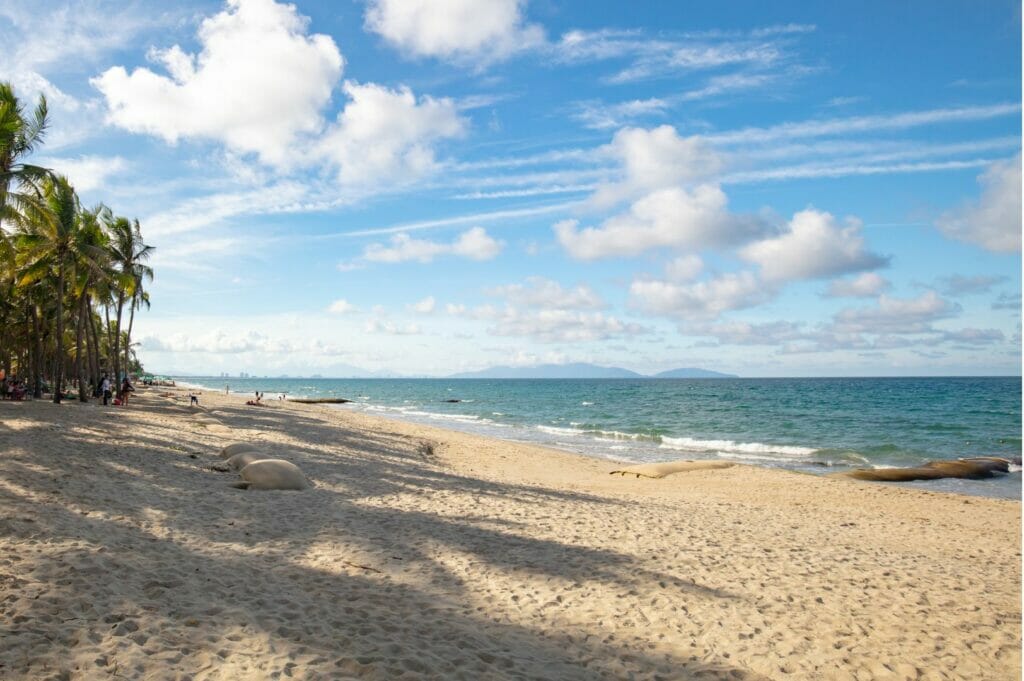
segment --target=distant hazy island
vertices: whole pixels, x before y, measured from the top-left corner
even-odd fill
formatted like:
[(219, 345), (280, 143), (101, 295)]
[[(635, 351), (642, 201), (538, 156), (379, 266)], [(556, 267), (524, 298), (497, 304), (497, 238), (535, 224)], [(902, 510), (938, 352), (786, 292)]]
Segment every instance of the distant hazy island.
[(540, 378), (563, 379), (606, 378), (738, 378), (736, 375), (695, 368), (680, 368), (666, 371), (651, 375), (645, 375), (626, 369), (615, 367), (606, 367), (585, 363), (569, 363), (565, 364), (548, 364), (526, 367), (497, 366), (477, 371), (453, 374), (448, 378), (459, 379), (479, 378), (492, 379), (521, 378), (536, 379)]

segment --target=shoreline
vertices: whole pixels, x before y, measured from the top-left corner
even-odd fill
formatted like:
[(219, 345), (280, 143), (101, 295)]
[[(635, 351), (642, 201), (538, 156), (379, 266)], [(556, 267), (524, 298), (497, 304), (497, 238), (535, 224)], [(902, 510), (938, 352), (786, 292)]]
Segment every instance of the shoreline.
[[(863, 468), (911, 467), (932, 460), (951, 460), (965, 456), (989, 456), (986, 450), (953, 454), (934, 454), (930, 457), (896, 462), (879, 462), (852, 448), (828, 444), (812, 446), (802, 441), (774, 441), (771, 437), (745, 441), (705, 434), (703, 438), (691, 438), (685, 433), (661, 434), (605, 429), (594, 426), (583, 428), (563, 418), (546, 422), (520, 418), (507, 419), (504, 413), (474, 410), (474, 399), (439, 399), (436, 406), (410, 399), (399, 405), (380, 399), (372, 402), (356, 388), (344, 397), (345, 406), (335, 405), (344, 411), (363, 413), (397, 422), (437, 427), (518, 444), (528, 444), (581, 455), (602, 461), (639, 464), (686, 458), (705, 460), (723, 458), (747, 465), (826, 476)], [(1014, 456), (1001, 452), (993, 456), (1008, 456), (1011, 462), (1009, 473), (982, 480), (952, 479), (891, 483), (909, 488), (979, 497), (1021, 500), (1021, 469), (1018, 450)], [(325, 392), (309, 384), (310, 393), (291, 393), (288, 400), (294, 403), (298, 397), (320, 399), (335, 394), (333, 390)], [(182, 380), (181, 385), (223, 393), (216, 387)], [(288, 380), (300, 384), (308, 379), (263, 379), (245, 378), (258, 386), (261, 381)], [(423, 379), (443, 388), (448, 379)], [(252, 396), (252, 392), (236, 391), (230, 395)], [(310, 379), (334, 383), (347, 379)], [(457, 379), (462, 380), (492, 382), (492, 379)], [(269, 400), (274, 401), (279, 393), (269, 392)], [(404, 381), (409, 379), (372, 379), (382, 381)], [(491, 405), (503, 411), (508, 411), (502, 405)], [(714, 383), (723, 379), (700, 379)], [(631, 382), (635, 379), (609, 379)], [(592, 379), (598, 384), (607, 379)], [(442, 405), (456, 410), (441, 410)], [(461, 403), (447, 406), (443, 402)]]
[[(142, 388), (128, 408), (0, 402), (0, 557), (6, 649), (0, 652), (0, 676), (35, 679), (66, 670), (73, 679), (119, 671), (133, 677), (170, 669), (199, 678), (268, 677), (276, 672), (303, 677), (409, 678), (678, 678), (703, 674), (741, 678), (912, 678), (933, 673), (944, 678), (1014, 678), (1020, 674), (1020, 503), (894, 487), (746, 466), (682, 473), (658, 480), (610, 477), (610, 461), (315, 405), (269, 402), (266, 407), (245, 407), (244, 397), (205, 392), (200, 409), (189, 409), (182, 389)], [(244, 492), (227, 488), (232, 475), (211, 472), (220, 446), (250, 440), (299, 465), (316, 486), (302, 493)]]

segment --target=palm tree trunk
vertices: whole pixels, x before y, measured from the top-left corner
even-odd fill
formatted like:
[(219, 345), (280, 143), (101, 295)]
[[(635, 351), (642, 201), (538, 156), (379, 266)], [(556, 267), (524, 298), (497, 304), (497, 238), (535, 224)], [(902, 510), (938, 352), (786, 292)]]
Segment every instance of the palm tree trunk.
[(89, 382), (90, 386), (95, 386), (99, 379), (99, 371), (98, 350), (92, 313), (91, 296), (86, 293), (85, 300), (86, 320), (85, 318), (86, 332), (87, 356), (89, 360)]
[(130, 369), (130, 359), (131, 337), (132, 330), (134, 319), (134, 314), (136, 307), (133, 301), (130, 307), (130, 315), (129, 324), (126, 335), (125, 340), (124, 358), (125, 362), (125, 368), (126, 374)]
[(78, 398), (80, 402), (87, 402), (86, 389), (86, 383), (84, 375), (84, 365), (82, 361), (82, 356), (83, 342), (82, 342), (86, 295), (83, 292), (79, 299), (78, 311), (76, 323), (76, 345), (75, 368), (78, 386)]
[(58, 257), (57, 306), (56, 368), (54, 377), (53, 400), (54, 404), (60, 404), (63, 380), (64, 358), (63, 338), (64, 320), (64, 261), (62, 252)]
[[(94, 358), (94, 383), (98, 384), (100, 379), (102, 370), (101, 361), (101, 355), (100, 336), (98, 326), (98, 320), (94, 318), (90, 311), (89, 317), (89, 327), (92, 334)], [(90, 303), (90, 309), (91, 311), (91, 301)]]
[(33, 397), (40, 400), (42, 396), (43, 350), (43, 336), (38, 312), (35, 305), (31, 303), (30, 307), (32, 328), (32, 334), (35, 340), (32, 364)]
[(114, 336), (114, 343), (113, 352), (115, 367), (115, 381), (119, 389), (121, 378), (120, 353), (121, 331), (121, 325), (124, 301), (124, 293), (122, 290), (118, 296), (116, 311), (116, 330)]
[(105, 304), (104, 308), (106, 327), (107, 346), (106, 351), (107, 365), (106, 367), (107, 371), (113, 371), (114, 365), (111, 359), (111, 351), (114, 346), (112, 332), (112, 328), (109, 311), (109, 305)]

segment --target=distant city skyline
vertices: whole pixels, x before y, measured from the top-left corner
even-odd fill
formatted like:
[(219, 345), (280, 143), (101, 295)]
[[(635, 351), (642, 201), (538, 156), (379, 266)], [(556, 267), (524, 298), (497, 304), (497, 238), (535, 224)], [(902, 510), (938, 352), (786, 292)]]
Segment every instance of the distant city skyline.
[(270, 0), (130, 4), (97, 0), (84, 3), (5, 3), (0, 9), (0, 42), (18, 47), (0, 54), (0, 74), (26, 103), (45, 93), (52, 109), (49, 136), (31, 161), (69, 175), (86, 206), (104, 200), (117, 214), (139, 219), (146, 241), (156, 246), (150, 310), (138, 313), (133, 333), (145, 369), (158, 374), (336, 376), (350, 370), (437, 377), (492, 367), (583, 362), (649, 373), (692, 366), (745, 376), (1019, 375), (1021, 367), (1021, 11), (1019, 3), (663, 3), (394, 0), (277, 3)]

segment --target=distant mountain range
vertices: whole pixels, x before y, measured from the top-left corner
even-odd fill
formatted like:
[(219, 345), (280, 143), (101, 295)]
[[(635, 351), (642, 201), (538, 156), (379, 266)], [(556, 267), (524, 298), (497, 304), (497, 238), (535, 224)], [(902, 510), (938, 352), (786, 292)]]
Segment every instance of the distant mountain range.
[(648, 376), (626, 369), (615, 367), (606, 367), (585, 363), (570, 363), (566, 364), (547, 364), (530, 367), (520, 367), (498, 366), (472, 372), (465, 372), (454, 374), (448, 377), (455, 379), (481, 378), (488, 379), (524, 378), (537, 379), (630, 378), (636, 379), (651, 378), (738, 378), (734, 375), (696, 368), (679, 368)]

